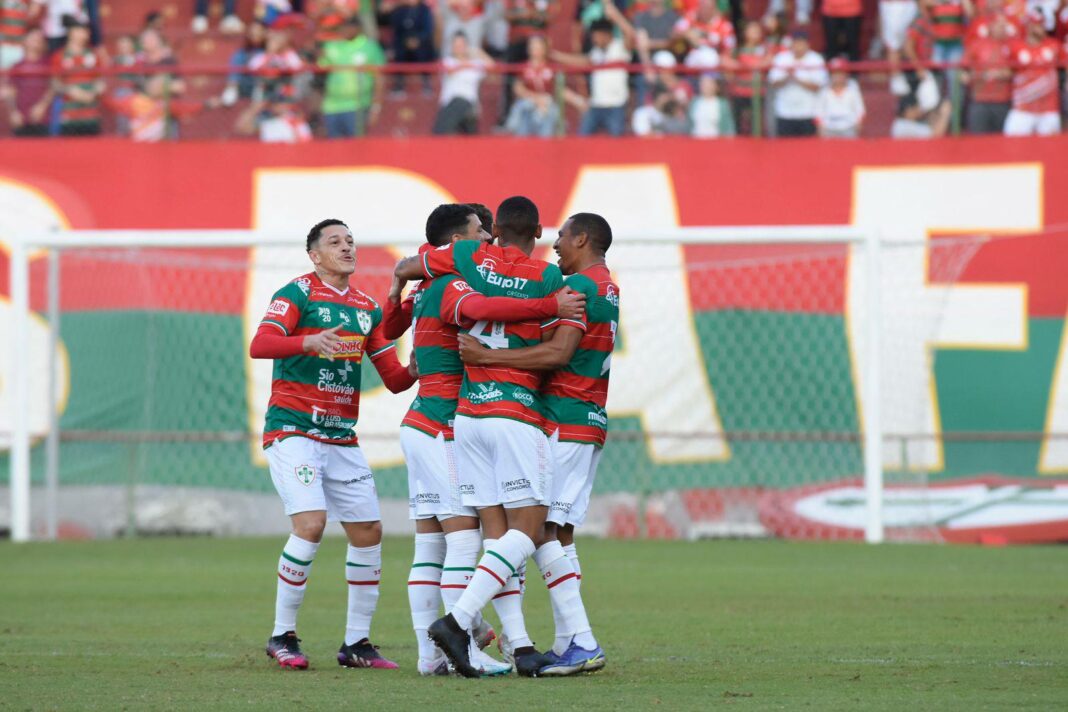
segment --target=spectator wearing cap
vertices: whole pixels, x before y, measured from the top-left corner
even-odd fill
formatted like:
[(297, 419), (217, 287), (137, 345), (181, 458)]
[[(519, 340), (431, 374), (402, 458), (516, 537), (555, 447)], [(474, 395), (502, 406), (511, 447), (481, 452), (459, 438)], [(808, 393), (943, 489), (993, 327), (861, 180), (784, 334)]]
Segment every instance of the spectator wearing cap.
[(556, 132), (559, 116), (559, 109), (554, 99), (554, 73), (548, 62), (548, 42), (542, 35), (533, 35), (528, 40), (528, 60), (524, 66), (515, 87), (516, 99), (512, 106), (504, 127), (511, 133), (517, 136), (529, 136), (552, 137)]
[(848, 63), (842, 58), (835, 58), (827, 65), (830, 72), (830, 84), (820, 90), (816, 118), (820, 136), (827, 138), (858, 138), (865, 113), (865, 106), (859, 86), (848, 74)]
[(851, 61), (860, 61), (860, 38), (863, 9), (861, 0), (823, 0), (821, 11), (824, 35), (824, 56), (829, 60), (844, 54)]
[(697, 138), (716, 138), (734, 136), (736, 131), (731, 109), (722, 91), (722, 82), (710, 74), (704, 74), (699, 79), (698, 94), (690, 104), (690, 117), (693, 136)]
[(1009, 22), (1002, 14), (992, 20), (989, 33), (983, 37), (973, 36), (967, 41), (964, 62), (968, 70), (962, 73), (962, 80), (970, 86), (971, 97), (967, 117), (967, 131), (974, 134), (999, 134), (1004, 130), (1005, 121), (1011, 106), (1013, 71), (1009, 65), (1010, 45), (1007, 37)]
[(24, 56), (24, 48), (23, 39), (32, 28), (36, 26), (43, 7), (40, 0), (0, 0), (0, 71), (7, 70), (22, 60)]
[[(573, 66), (590, 67), (589, 94), (578, 133), (586, 137), (603, 131), (612, 136), (622, 136), (626, 122), (626, 106), (629, 98), (628, 75), (626, 68), (597, 68), (603, 65), (617, 64), (624, 65), (630, 60), (631, 53), (627, 43), (633, 42), (634, 33), (633, 28), (619, 10), (610, 2), (605, 7), (607, 19), (595, 20), (590, 27), (591, 48), (586, 55), (552, 51), (551, 56), (555, 61)], [(623, 38), (616, 37), (614, 33), (617, 26), (623, 34)]]
[(480, 48), (471, 44), (464, 33), (458, 32), (452, 36), (450, 51), (442, 60), (443, 75), (439, 109), (431, 132), (436, 135), (450, 135), (459, 134), (472, 135), (478, 133), (480, 110), (479, 88), (487, 70), (495, 62)]
[(47, 44), (41, 31), (33, 27), (23, 35), (23, 58), (11, 68), (11, 81), (7, 98), (9, 104), (8, 118), (16, 136), (45, 136), (49, 134), (49, 111), (54, 95), (53, 80), (46, 74), (51, 66), (47, 53)]
[(694, 93), (692, 85), (687, 81), (682, 80), (676, 72), (677, 61), (674, 55), (666, 50), (661, 50), (654, 53), (651, 59), (652, 67), (645, 71), (644, 76), (647, 83), (652, 86), (654, 92), (666, 92), (682, 106), (687, 109)]
[(55, 76), (53, 89), (60, 100), (59, 124), (61, 134), (67, 136), (83, 136), (98, 135), (101, 130), (101, 96), (104, 90), (104, 82), (99, 73), (104, 62), (90, 46), (90, 30), (86, 23), (73, 22), (69, 24), (65, 47), (52, 55), (52, 68)]
[[(394, 62), (423, 64), (433, 62), (436, 55), (434, 45), (435, 20), (430, 7), (422, 0), (401, 0), (390, 13), (389, 22), (392, 32), (392, 49)], [(407, 74), (397, 73), (393, 81), (393, 92), (400, 97), (404, 96)], [(430, 92), (430, 75), (425, 72), (422, 76), (424, 93)]]
[(821, 55), (811, 50), (807, 30), (796, 30), (793, 34), (790, 48), (781, 52), (774, 57), (768, 80), (775, 89), (774, 109), (777, 135), (781, 137), (815, 136), (817, 132), (815, 120), (819, 92), (828, 81), (825, 63)]
[(341, 28), (342, 39), (329, 41), (323, 44), (318, 63), (319, 67), (332, 70), (326, 76), (321, 109), (328, 138), (351, 138), (365, 135), (367, 129), (376, 119), (381, 105), (382, 83), (377, 74), (371, 71), (354, 71), (346, 68), (360, 68), (379, 67), (385, 65), (385, 54), (378, 42), (362, 33), (359, 19), (354, 17), (348, 19)]
[(1057, 68), (1062, 49), (1055, 39), (1047, 37), (1042, 15), (1032, 11), (1026, 17), (1025, 40), (1016, 44), (1011, 51), (1010, 60), (1014, 68), (1012, 98), (1012, 107), (1005, 121), (1004, 134), (1008, 136), (1049, 135), (1059, 133), (1061, 129), (1060, 105)]
[[(236, 14), (236, 0), (224, 0), (223, 18), (218, 29), (225, 34), (239, 34), (244, 31), (244, 24)], [(194, 13), (192, 24), (192, 31), (196, 34), (201, 34), (207, 31), (209, 26), (208, 13), (209, 0), (195, 0)]]

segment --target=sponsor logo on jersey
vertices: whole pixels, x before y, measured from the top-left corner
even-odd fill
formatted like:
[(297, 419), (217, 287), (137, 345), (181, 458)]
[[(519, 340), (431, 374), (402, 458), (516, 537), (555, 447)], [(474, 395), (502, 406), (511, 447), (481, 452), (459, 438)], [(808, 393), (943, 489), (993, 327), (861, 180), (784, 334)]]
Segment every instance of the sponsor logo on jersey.
[(357, 311), (357, 321), (361, 331), (365, 334), (369, 334), (372, 324), (372, 319), (371, 314), (365, 311)]
[(517, 478), (519, 479), (505, 481), (503, 484), (503, 492), (511, 492), (524, 490), (531, 488), (531, 483), (529, 479), (525, 478)]
[[(348, 400), (340, 400), (335, 397), (335, 401), (342, 403), (351, 402), (351, 398), (355, 393), (355, 388), (347, 383), (335, 381), (337, 374), (334, 369), (326, 368), (321, 368), (319, 371), (319, 379), (317, 385), (318, 390), (321, 392), (348, 397)], [(342, 380), (347, 380), (347, 373), (341, 369)]]
[(338, 346), (338, 350), (334, 355), (334, 359), (348, 359), (360, 363), (364, 354), (364, 347), (366, 336), (362, 335), (352, 335), (350, 336), (343, 336)]
[(486, 257), (483, 261), (476, 269), (488, 284), (507, 289), (515, 288), (520, 290), (525, 288), (529, 281), (528, 279), (519, 277), (508, 277), (501, 274), (496, 271), (497, 265), (494, 259)]
[(296, 479), (306, 486), (310, 486), (314, 481), (316, 473), (315, 469), (308, 465), (304, 464), (295, 468)]
[(339, 312), (339, 317), (346, 327), (351, 326), (351, 318), (345, 311)]
[(294, 281), (294, 284), (306, 295), (310, 294), (310, 290), (311, 284), (310, 279), (303, 277)]
[(527, 407), (532, 407), (534, 402), (534, 397), (530, 392), (520, 388), (516, 388), (514, 391), (514, 397), (517, 402)]
[(296, 432), (296, 426), (292, 425), (283, 425), (282, 430), (284, 432), (290, 433), (295, 432)]
[(588, 422), (596, 423), (597, 424), (606, 427), (608, 422), (606, 415), (600, 412), (592, 412), (592, 411), (587, 414), (587, 418)]
[(473, 403), (483, 403), (496, 401), (504, 398), (504, 393), (492, 382), (487, 383), (475, 383), (475, 389), (468, 394), (469, 401)]
[(453, 281), (451, 285), (456, 291), (463, 292), (469, 291), (472, 289), (465, 281), (459, 280)]
[(608, 302), (614, 306), (618, 308), (619, 304), (619, 296), (617, 291), (614, 285), (610, 284), (606, 286), (606, 292), (605, 297)]
[(289, 307), (289, 303), (282, 299), (275, 299), (267, 309), (267, 315), (284, 316), (288, 311)]

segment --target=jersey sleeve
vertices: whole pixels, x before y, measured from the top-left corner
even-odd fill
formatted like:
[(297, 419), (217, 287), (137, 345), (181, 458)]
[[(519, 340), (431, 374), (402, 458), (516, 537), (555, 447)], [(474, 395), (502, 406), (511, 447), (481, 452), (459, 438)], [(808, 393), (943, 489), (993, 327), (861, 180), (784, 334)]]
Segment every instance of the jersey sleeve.
[(586, 298), (586, 309), (580, 318), (571, 318), (555, 317), (543, 322), (542, 329), (547, 330), (562, 325), (572, 326), (584, 332), (588, 329), (588, 310), (597, 296), (597, 287), (595, 283), (585, 276), (576, 274), (570, 276), (564, 280), (564, 284), (572, 290), (585, 294)]
[(422, 282), (419, 287), (415, 290), (398, 305), (394, 305), (391, 301), (386, 301), (383, 310), (383, 331), (386, 338), (391, 339), (399, 338), (411, 325), (416, 291), (421, 288)]
[(307, 296), (296, 283), (291, 282), (283, 287), (274, 294), (265, 315), (261, 321), (261, 325), (269, 325), (279, 329), (283, 335), (291, 336), (299, 324), (300, 316), (307, 302)]
[(473, 255), (480, 246), (480, 242), (475, 240), (463, 240), (454, 243), (424, 252), (422, 256), (422, 265), (425, 278), (430, 279), (445, 274), (452, 274), (463, 275), (459, 265), (464, 262), (471, 262)]
[(471, 321), (464, 319), (461, 309), (462, 302), (471, 297), (478, 294), (467, 282), (457, 276), (449, 280), (442, 291), (440, 306), (441, 321), (458, 326), (463, 326)]
[(365, 353), (374, 361), (394, 349), (395, 345), (394, 342), (386, 338), (383, 321), (382, 311), (380, 307), (376, 307), (373, 313), (373, 325), (368, 337), (365, 348)]

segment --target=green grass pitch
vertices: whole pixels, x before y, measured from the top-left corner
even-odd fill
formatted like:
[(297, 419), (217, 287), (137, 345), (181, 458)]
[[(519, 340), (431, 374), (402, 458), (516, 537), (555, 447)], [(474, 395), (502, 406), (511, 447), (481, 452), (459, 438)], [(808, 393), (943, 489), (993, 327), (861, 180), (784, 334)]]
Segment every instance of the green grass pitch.
[[(298, 631), (313, 665), (308, 673), (281, 671), (262, 652), (273, 614), (274, 569), (282, 539), (174, 539), (0, 546), (4, 570), (0, 616), (0, 700), (10, 709), (240, 709), (259, 708), (470, 709), (473, 704), (506, 709), (678, 709), (945, 710), (1068, 709), (1068, 551), (1063, 546), (994, 549), (920, 545), (813, 544), (774, 542), (658, 542), (580, 541), (586, 606), (609, 661), (604, 672), (568, 679), (425, 679), (417, 676), (405, 587), (411, 544), (408, 539), (386, 539), (382, 598), (372, 635), (385, 654), (403, 665), (400, 671), (342, 670), (334, 660), (344, 624), (343, 541), (332, 537), (319, 549)], [(551, 644), (552, 625), (546, 592), (535, 574), (528, 583), (527, 620), (533, 639)]]

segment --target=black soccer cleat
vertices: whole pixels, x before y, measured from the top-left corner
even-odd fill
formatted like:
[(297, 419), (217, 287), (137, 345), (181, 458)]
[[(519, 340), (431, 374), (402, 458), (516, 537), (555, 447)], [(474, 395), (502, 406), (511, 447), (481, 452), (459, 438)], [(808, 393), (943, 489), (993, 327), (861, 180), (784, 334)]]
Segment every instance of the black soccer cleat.
[(470, 663), (469, 647), (471, 640), (467, 631), (460, 627), (452, 615), (448, 614), (430, 625), (428, 629), (428, 637), (445, 653), (456, 672), (467, 678), (479, 678), (481, 673)]
[(299, 645), (300, 640), (296, 635), (295, 631), (289, 631), (280, 635), (269, 638), (266, 647), (266, 655), (276, 660), (281, 668), (296, 669), (302, 670), (308, 668), (308, 659), (302, 652)]
[(532, 646), (519, 648), (514, 651), (514, 663), (516, 671), (519, 675), (530, 677), (537, 677), (542, 669), (551, 665), (555, 662), (554, 658), (545, 654), (539, 652)]
[(397, 663), (382, 656), (379, 652), (378, 646), (372, 645), (366, 637), (351, 645), (343, 644), (338, 651), (337, 658), (339, 665), (345, 667), (356, 668), (398, 669)]

